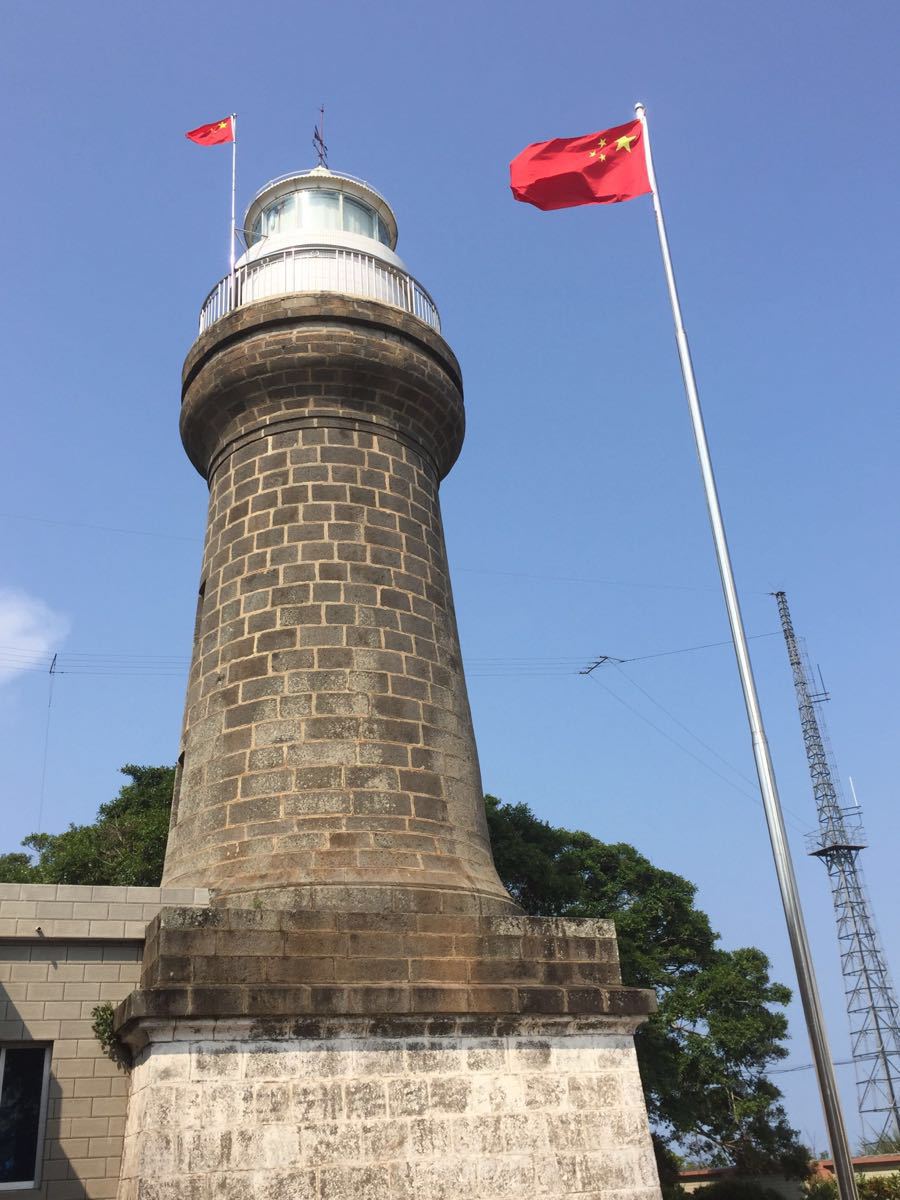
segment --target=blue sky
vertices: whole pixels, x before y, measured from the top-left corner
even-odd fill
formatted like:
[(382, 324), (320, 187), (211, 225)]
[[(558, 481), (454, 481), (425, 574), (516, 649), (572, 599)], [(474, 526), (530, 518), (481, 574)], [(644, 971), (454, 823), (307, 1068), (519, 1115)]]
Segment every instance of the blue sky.
[[(0, 772), (5, 850), (31, 830), (87, 820), (119, 788), (121, 764), (171, 762), (176, 753), (205, 511), (205, 489), (177, 441), (179, 373), (202, 299), (227, 268), (229, 150), (193, 147), (182, 132), (235, 110), (239, 115), (238, 201), (244, 205), (268, 177), (314, 164), (309, 135), (324, 100), (331, 165), (370, 180), (396, 208), (402, 258), (433, 294), (464, 372), (469, 425), (465, 452), (441, 492), (485, 788), (550, 820), (635, 844), (656, 863), (692, 878), (726, 945), (761, 945), (785, 982), (793, 978), (732, 656), (727, 645), (633, 663), (582, 678), (576, 668), (601, 653), (628, 659), (728, 638), (648, 200), (546, 214), (510, 200), (506, 163), (529, 141), (586, 133), (629, 120), (636, 99), (647, 103), (675, 261), (749, 634), (778, 632), (772, 589), (783, 587), (834, 698), (827, 715), (842, 772), (854, 775), (871, 838), (864, 866), (889, 957), (900, 963), (896, 870), (896, 487), (897, 423), (896, 54), (900, 17), (894, 3), (755, 3), (371, 4), (97, 3), (10, 3), (5, 6), (0, 97), (6, 209), (2, 323), (5, 411), (0, 488)], [(802, 853), (814, 812), (781, 636), (759, 636), (751, 644), (837, 1059), (850, 1052), (825, 870)], [(811, 1071), (781, 1075), (793, 1121), (817, 1148), (825, 1144)], [(811, 1061), (797, 1005), (791, 1008), (791, 1064)], [(44, 761), (49, 681), (42, 656), (58, 650), (67, 673), (56, 678)], [(851, 1068), (839, 1067), (850, 1129), (858, 1132)]]

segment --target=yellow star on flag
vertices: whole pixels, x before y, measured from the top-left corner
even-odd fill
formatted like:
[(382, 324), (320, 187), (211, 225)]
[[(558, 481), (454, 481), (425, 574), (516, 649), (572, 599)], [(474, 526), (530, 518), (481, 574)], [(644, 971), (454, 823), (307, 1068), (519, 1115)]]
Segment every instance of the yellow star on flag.
[(618, 137), (615, 148), (616, 150), (625, 149), (629, 154), (631, 151), (630, 142), (636, 140), (636, 136), (626, 136)]

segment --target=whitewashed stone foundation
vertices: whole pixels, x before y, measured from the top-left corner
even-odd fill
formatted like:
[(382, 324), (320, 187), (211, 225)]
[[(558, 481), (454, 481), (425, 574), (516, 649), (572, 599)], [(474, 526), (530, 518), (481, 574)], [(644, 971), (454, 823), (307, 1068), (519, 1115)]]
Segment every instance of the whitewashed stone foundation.
[(659, 1189), (632, 1037), (633, 1023), (605, 1018), (519, 1019), (515, 1035), (484, 1036), (467, 1033), (463, 1021), (453, 1035), (374, 1035), (371, 1020), (320, 1022), (317, 1037), (246, 1021), (142, 1024), (149, 1041), (135, 1061), (118, 1200), (491, 1200), (578, 1197), (582, 1200), (658, 1200)]

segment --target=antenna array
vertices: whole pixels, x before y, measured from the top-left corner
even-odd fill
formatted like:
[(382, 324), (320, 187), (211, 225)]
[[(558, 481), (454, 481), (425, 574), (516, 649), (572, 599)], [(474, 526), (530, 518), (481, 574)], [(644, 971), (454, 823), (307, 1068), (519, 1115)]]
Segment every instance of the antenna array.
[(795, 635), (785, 593), (775, 592), (792, 672), (818, 817), (818, 829), (808, 837), (808, 852), (825, 864), (832, 890), (858, 1092), (858, 1104), (867, 1145), (873, 1147), (890, 1139), (900, 1139), (900, 1011), (862, 877), (859, 855), (866, 845), (858, 802), (852, 807), (845, 806), (820, 704), (830, 698), (823, 686), (816, 691), (808, 657)]

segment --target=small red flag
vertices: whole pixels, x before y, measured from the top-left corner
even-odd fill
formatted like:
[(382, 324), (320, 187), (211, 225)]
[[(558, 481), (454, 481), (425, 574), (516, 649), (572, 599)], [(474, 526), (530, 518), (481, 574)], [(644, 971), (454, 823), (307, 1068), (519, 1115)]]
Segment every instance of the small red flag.
[(191, 131), (186, 132), (185, 136), (190, 140), (200, 145), (208, 146), (234, 142), (234, 118), (230, 116), (222, 120), (201, 126)]
[(516, 200), (530, 203), (544, 211), (582, 205), (617, 203), (651, 192), (645, 156), (642, 123), (638, 120), (607, 130), (571, 139), (556, 139), (527, 146), (510, 164), (510, 186)]

